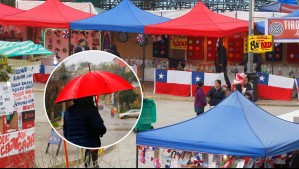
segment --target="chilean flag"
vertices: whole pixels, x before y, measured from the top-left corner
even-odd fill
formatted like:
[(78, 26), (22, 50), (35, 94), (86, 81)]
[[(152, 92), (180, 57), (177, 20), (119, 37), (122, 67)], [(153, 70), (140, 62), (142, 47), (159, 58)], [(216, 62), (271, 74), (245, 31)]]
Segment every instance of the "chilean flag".
[(226, 85), (226, 83), (224, 79), (224, 74), (222, 73), (220, 74), (216, 73), (212, 73), (196, 72), (192, 72), (192, 96), (195, 96), (195, 92), (197, 88), (197, 85), (198, 81), (203, 81), (204, 83), (203, 90), (206, 95), (208, 95), (207, 94), (214, 85), (215, 87), (215, 81), (219, 79), (222, 82), (221, 85)]
[(260, 97), (264, 99), (277, 100), (291, 100), (294, 83), (294, 80), (295, 79), (278, 76), (261, 73), (257, 72), (259, 73), (257, 73), (259, 77), (258, 80), (258, 97)]
[(191, 94), (191, 84), (190, 86), (191, 80), (191, 72), (180, 71), (170, 70), (156, 69), (155, 78), (155, 89), (154, 93), (157, 94), (166, 94), (180, 96), (190, 96)]

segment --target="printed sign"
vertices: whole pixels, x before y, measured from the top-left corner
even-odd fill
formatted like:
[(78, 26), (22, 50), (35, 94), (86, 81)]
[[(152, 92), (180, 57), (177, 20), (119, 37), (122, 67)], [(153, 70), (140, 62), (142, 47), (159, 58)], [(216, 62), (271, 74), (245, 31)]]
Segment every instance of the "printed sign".
[(10, 156), (26, 152), (34, 149), (34, 137), (35, 139), (34, 132), (34, 128), (7, 134), (0, 135), (0, 158), (7, 157), (5, 156)]
[(262, 35), (260, 36), (249, 36), (248, 39), (248, 52), (257, 53), (262, 53), (269, 52), (273, 51), (273, 41), (272, 36), (266, 36)]
[(33, 110), (30, 111), (22, 112), (22, 117), (21, 124), (20, 124), (22, 127), (22, 129), (28, 129), (34, 127), (35, 113), (35, 111)]
[(5, 115), (12, 114), (13, 112), (13, 107), (14, 101), (12, 95), (11, 87), (6, 84), (8, 83), (0, 83), (0, 116)]
[(179, 36), (173, 35), (175, 36), (171, 36), (170, 39), (170, 48), (173, 49), (181, 49), (186, 50), (187, 48), (187, 37), (185, 36)]
[(274, 39), (283, 40), (289, 40), (287, 39), (295, 40), (293, 39), (298, 40), (299, 38), (299, 19), (269, 19), (268, 22), (268, 33), (269, 35), (273, 35)]
[(61, 144), (62, 140), (62, 139), (52, 128), (51, 132), (48, 142), (48, 144), (59, 145)]

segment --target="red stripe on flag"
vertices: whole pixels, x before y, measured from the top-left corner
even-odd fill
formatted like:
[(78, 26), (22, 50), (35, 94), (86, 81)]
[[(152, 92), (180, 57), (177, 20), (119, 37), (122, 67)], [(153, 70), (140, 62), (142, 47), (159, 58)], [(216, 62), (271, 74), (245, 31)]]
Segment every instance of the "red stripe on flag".
[(190, 89), (190, 85), (186, 85), (178, 84), (168, 83), (156, 82), (156, 85), (155, 94), (166, 94), (178, 96), (190, 96), (191, 92)]
[[(212, 87), (213, 86), (205, 86), (202, 88), (205, 94), (207, 95), (210, 90)], [(197, 87), (197, 85), (192, 85), (192, 96), (195, 96), (195, 92)]]
[(292, 96), (292, 93), (293, 89), (289, 89), (281, 88), (274, 87), (260, 84), (258, 84), (258, 97), (262, 98), (262, 99), (279, 100), (291, 100)]

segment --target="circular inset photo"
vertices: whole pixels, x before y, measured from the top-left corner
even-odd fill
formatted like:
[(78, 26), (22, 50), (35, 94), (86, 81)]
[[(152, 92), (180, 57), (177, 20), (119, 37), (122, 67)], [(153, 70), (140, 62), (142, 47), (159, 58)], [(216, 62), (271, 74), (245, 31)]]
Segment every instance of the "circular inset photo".
[(119, 142), (127, 136), (134, 129), (141, 112), (143, 98), (139, 80), (131, 67), (121, 59), (114, 55), (103, 51), (95, 51), (91, 50), (74, 54), (59, 64), (51, 75), (46, 86), (44, 101), (48, 118), (52, 126), (60, 136), (70, 143), (83, 148), (90, 149), (111, 146)]

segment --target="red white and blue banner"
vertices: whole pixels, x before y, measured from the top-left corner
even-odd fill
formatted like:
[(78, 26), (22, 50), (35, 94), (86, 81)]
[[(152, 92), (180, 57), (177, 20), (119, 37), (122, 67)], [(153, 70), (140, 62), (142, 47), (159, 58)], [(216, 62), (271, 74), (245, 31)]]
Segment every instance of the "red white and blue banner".
[(259, 77), (258, 80), (258, 88), (257, 86), (258, 92), (258, 97), (263, 98), (261, 99), (280, 100), (291, 100), (292, 98), (292, 93), (294, 85), (294, 79), (292, 78), (283, 77), (279, 76), (266, 74), (262, 73), (257, 73)]
[(199, 81), (203, 81), (204, 85), (203, 89), (206, 94), (214, 85), (216, 80), (218, 79), (222, 81), (222, 85), (223, 85), (227, 84), (225, 82), (223, 73), (219, 74), (214, 73), (194, 72), (180, 71), (172, 70), (156, 69), (155, 78), (155, 86), (154, 93), (157, 94), (165, 94), (179, 96), (194, 96), (194, 93), (197, 87), (197, 82)]

